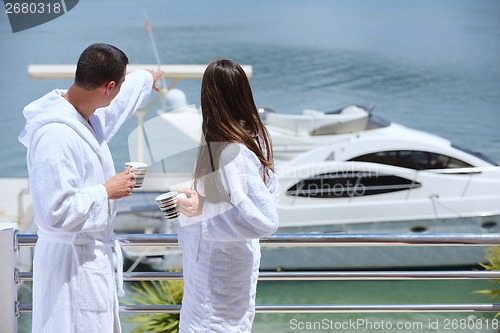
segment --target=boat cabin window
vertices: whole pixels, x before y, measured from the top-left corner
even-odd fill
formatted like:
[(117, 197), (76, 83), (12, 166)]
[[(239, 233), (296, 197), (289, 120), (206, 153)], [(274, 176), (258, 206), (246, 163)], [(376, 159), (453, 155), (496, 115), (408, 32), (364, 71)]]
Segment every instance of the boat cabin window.
[(376, 172), (350, 171), (340, 172), (321, 174), (302, 180), (287, 190), (287, 195), (293, 196), (317, 198), (340, 198), (366, 196), (408, 190), (421, 187), (421, 184), (408, 179), (392, 175), (382, 175)]
[(390, 165), (418, 170), (433, 169), (466, 168), (473, 166), (458, 159), (446, 155), (435, 153), (422, 151), (400, 150), (395, 151), (384, 151), (363, 155), (350, 159), (349, 161), (369, 162)]

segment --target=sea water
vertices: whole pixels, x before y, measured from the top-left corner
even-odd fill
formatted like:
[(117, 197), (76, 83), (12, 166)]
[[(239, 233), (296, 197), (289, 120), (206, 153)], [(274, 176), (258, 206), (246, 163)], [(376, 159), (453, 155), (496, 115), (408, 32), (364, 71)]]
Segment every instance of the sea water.
[[(3, 154), (0, 177), (23, 177), (27, 175), (24, 148), (16, 139), (24, 124), (23, 107), (52, 89), (69, 87), (71, 80), (44, 80), (30, 79), (27, 74), (28, 64), (74, 64), (82, 50), (92, 42), (107, 42), (117, 45), (127, 53), (131, 63), (154, 64), (156, 60), (145, 24), (145, 11), (149, 19), (161, 63), (174, 64), (206, 64), (216, 58), (226, 57), (253, 66), (252, 88), (257, 105), (271, 107), (282, 113), (299, 113), (306, 109), (329, 111), (353, 103), (367, 103), (375, 105), (375, 113), (398, 123), (440, 135), (461, 146), (480, 151), (500, 160), (500, 17), (500, 3), (495, 0), (419, 0), (383, 0), (379, 1), (361, 0), (312, 0), (307, 2), (296, 0), (255, 1), (243, 3), (227, 0), (208, 1), (198, 0), (184, 1), (86, 0), (58, 19), (22, 32), (12, 33), (5, 14), (0, 12), (0, 63), (2, 88), (0, 92), (2, 127), (0, 134), (0, 150)], [(137, 119), (133, 116), (110, 142), (117, 170), (121, 170), (128, 159), (127, 137), (137, 124)], [(185, 92), (189, 102), (199, 106), (200, 80), (183, 80), (176, 86)], [(156, 107), (152, 107), (146, 118), (156, 117)]]
[[(16, 139), (24, 125), (23, 107), (52, 89), (69, 87), (71, 80), (37, 80), (27, 77), (28, 64), (74, 64), (83, 49), (93, 42), (107, 42), (124, 49), (132, 63), (156, 63), (152, 45), (145, 27), (145, 11), (149, 19), (161, 62), (172, 64), (206, 64), (214, 59), (224, 57), (253, 66), (252, 88), (257, 105), (275, 108), (280, 113), (300, 113), (304, 109), (330, 111), (352, 103), (374, 103), (376, 114), (407, 126), (440, 135), (461, 146), (484, 153), (500, 161), (500, 2), (493, 0), (378, 0), (309, 0), (257, 0), (245, 2), (225, 0), (160, 1), (114, 0), (85, 0), (59, 19), (13, 35), (5, 13), (0, 13), (1, 124), (0, 139), (0, 177), (27, 177), (25, 149)], [(266, 282), (259, 283), (257, 304), (280, 303), (351, 304), (380, 303), (489, 303), (493, 300), (471, 292), (480, 289), (494, 289), (495, 285), (487, 281), (402, 281)], [(258, 314), (255, 323), (255, 332), (496, 332), (485, 321), (494, 315), (477, 313), (425, 314)], [(118, 172), (129, 159), (128, 137), (138, 122), (134, 116), (122, 128), (110, 144)], [(176, 86), (186, 93), (189, 103), (199, 105), (200, 80), (183, 80)], [(382, 321), (416, 326), (397, 330), (382, 326)], [(29, 316), (21, 315), (22, 332), (28, 332)], [(157, 105), (152, 107), (145, 119), (156, 116)], [(464, 330), (452, 328), (461, 321), (467, 320)], [(344, 326), (353, 319), (366, 326)], [(131, 325), (124, 321), (125, 331), (131, 331)]]

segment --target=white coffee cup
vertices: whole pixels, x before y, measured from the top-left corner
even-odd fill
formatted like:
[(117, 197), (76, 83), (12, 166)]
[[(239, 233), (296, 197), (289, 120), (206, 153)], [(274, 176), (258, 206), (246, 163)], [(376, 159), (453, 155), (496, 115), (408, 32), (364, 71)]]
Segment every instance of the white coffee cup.
[(180, 215), (178, 208), (178, 191), (171, 191), (160, 195), (154, 199), (155, 200), (166, 219), (174, 219)]
[(126, 167), (130, 167), (130, 172), (133, 172), (135, 176), (134, 177), (135, 187), (133, 188), (139, 188), (142, 186), (144, 179), (146, 175), (147, 167), (148, 165), (144, 163), (140, 162), (134, 162), (130, 161), (132, 162), (126, 162), (125, 165)]

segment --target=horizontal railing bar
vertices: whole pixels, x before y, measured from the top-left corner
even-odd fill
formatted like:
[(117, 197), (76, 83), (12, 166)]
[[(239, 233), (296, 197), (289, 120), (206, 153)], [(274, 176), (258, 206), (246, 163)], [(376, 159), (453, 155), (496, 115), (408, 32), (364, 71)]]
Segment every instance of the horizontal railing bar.
[[(315, 281), (338, 280), (437, 280), (451, 280), (480, 279), (500, 279), (500, 271), (466, 271), (462, 270), (460, 271), (348, 271), (326, 272), (320, 271), (298, 272), (260, 272), (259, 276), (259, 280), (264, 281), (285, 281), (290, 280), (294, 281), (301, 280)], [(183, 276), (182, 272), (124, 272), (124, 281), (150, 281), (173, 280), (182, 280)], [(21, 272), (18, 277), (18, 281), (32, 281), (33, 277), (32, 272)]]
[(118, 234), (114, 236), (120, 241), (121, 245), (126, 246), (178, 246), (178, 239), (177, 234)]
[(465, 271), (460, 271), (348, 271), (328, 272), (314, 271), (308, 272), (260, 272), (259, 276), (259, 280), (269, 281), (292, 280), (380, 280), (409, 280), (416, 279), (435, 280), (458, 279), (500, 279), (500, 271)]
[[(177, 234), (117, 234), (116, 237), (120, 242), (124, 246), (178, 246), (178, 239)], [(20, 246), (25, 246), (32, 247), (36, 245), (37, 238), (38, 238), (36, 234), (19, 234), (17, 237), (19, 247)]]
[(150, 281), (171, 280), (183, 280), (183, 272), (128, 272), (124, 274), (124, 281)]
[[(422, 245), (451, 246), (462, 246), (466, 245), (477, 246), (500, 245), (500, 234), (493, 234), (275, 234), (261, 239), (260, 243), (265, 246), (338, 246), (342, 245), (359, 246), (389, 246)], [(116, 237), (123, 246), (178, 246), (177, 234), (117, 234)], [(19, 234), (17, 238), (19, 246), (35, 246), (37, 238), (36, 234)]]
[(345, 305), (332, 305), (328, 304), (324, 305), (299, 304), (297, 305), (260, 305), (256, 306), (256, 311), (260, 313), (391, 313), (398, 312), (402, 313), (429, 312), (497, 312), (500, 310), (500, 304), (379, 304)]
[(384, 245), (382, 246), (394, 245), (398, 246), (403, 245), (442, 245), (447, 246), (480, 245), (500, 245), (500, 234), (381, 234), (371, 233), (369, 234), (275, 234), (261, 240), (261, 244), (277, 246), (324, 246), (331, 245), (335, 246), (342, 245), (355, 245), (353, 246), (367, 245), (371, 246), (376, 245)]
[[(500, 304), (356, 304), (352, 305), (334, 304), (299, 304), (295, 305), (281, 304), (275, 304), (271, 305), (256, 305), (256, 312), (259, 313), (388, 313), (399, 312), (403, 313), (428, 312), (500, 312)], [(120, 313), (160, 313), (179, 314), (181, 305), (120, 305)], [(20, 304), (18, 308), (20, 314), (32, 313), (32, 304)]]

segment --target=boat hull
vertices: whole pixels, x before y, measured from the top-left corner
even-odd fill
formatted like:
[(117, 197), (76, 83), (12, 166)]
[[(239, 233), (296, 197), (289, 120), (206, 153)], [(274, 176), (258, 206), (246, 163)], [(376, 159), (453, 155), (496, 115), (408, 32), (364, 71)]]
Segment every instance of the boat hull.
[[(464, 267), (476, 266), (485, 261), (484, 257), (487, 246), (451, 246), (407, 245), (403, 246), (387, 245), (365, 246), (350, 245), (343, 246), (301, 247), (263, 247), (261, 263), (261, 270), (320, 270), (373, 269), (398, 269)], [(475, 234), (500, 232), (500, 215), (481, 217), (428, 220), (401, 221), (337, 225), (336, 228), (346, 230), (341, 234), (405, 234), (462, 233)], [(312, 233), (316, 234), (331, 233), (332, 225), (323, 226), (282, 228), (278, 232), (285, 233)]]

